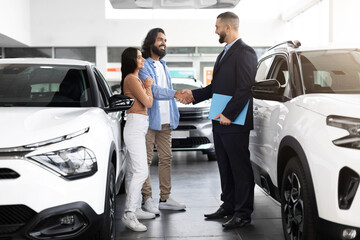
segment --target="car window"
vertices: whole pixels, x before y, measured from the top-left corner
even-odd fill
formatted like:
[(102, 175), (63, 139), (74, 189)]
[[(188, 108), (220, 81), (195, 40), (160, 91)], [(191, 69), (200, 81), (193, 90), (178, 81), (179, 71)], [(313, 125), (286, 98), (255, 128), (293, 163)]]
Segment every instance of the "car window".
[(268, 77), (271, 79), (276, 79), (280, 84), (280, 88), (278, 94), (281, 95), (285, 96), (289, 98), (292, 98), (291, 84), (289, 84), (289, 79), (290, 77), (288, 63), (287, 59), (283, 56), (276, 56), (274, 60), (274, 62), (271, 75)]
[(29, 64), (0, 64), (0, 106), (13, 106), (62, 107), (87, 107), (92, 105), (91, 98), (89, 91), (89, 81), (87, 72), (85, 67), (79, 66), (53, 65)]
[(270, 58), (267, 58), (258, 63), (258, 67), (257, 72), (255, 79), (256, 82), (263, 81), (265, 80), (269, 72), (271, 66), (272, 60), (273, 62), (273, 57), (268, 57)]
[(106, 81), (101, 74), (96, 68), (93, 68), (94, 73), (99, 90), (101, 95), (101, 99), (102, 99), (105, 106), (109, 106), (109, 102), (108, 100), (112, 93), (109, 86), (108, 85)]
[(360, 51), (356, 50), (329, 50), (325, 51), (314, 51), (301, 53), (299, 58), (301, 64), (302, 76), (305, 89), (305, 93), (356, 93), (360, 93)]

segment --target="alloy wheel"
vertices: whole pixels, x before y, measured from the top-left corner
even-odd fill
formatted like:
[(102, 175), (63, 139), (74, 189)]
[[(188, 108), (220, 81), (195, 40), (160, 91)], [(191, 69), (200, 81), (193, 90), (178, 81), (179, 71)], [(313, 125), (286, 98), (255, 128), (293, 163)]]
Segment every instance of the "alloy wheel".
[(304, 228), (303, 224), (304, 214), (304, 205), (301, 193), (301, 185), (298, 176), (293, 172), (287, 176), (286, 183), (284, 187), (284, 195), (285, 203), (283, 206), (283, 211), (285, 218), (286, 226), (286, 230), (290, 240), (301, 240), (302, 238)]

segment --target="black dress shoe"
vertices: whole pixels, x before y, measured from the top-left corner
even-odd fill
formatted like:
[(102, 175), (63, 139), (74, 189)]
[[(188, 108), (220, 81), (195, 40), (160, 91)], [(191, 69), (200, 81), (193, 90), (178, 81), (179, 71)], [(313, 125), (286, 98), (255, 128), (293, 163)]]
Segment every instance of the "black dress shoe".
[(230, 220), (223, 224), (222, 225), (225, 229), (229, 229), (243, 227), (247, 225), (251, 222), (251, 219), (244, 219), (239, 217), (233, 216)]
[(209, 214), (204, 214), (204, 217), (208, 219), (218, 219), (223, 218), (227, 216), (233, 215), (233, 212), (225, 210), (224, 208), (220, 207), (216, 212)]

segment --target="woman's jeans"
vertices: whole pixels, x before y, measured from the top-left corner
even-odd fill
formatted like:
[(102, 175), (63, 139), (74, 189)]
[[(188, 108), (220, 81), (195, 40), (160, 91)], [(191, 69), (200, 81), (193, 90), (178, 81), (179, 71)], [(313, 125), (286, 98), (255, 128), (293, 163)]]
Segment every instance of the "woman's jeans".
[(127, 115), (126, 123), (124, 129), (124, 139), (126, 147), (130, 157), (127, 161), (125, 180), (125, 187), (127, 195), (125, 205), (125, 212), (135, 212), (138, 207), (139, 207), (141, 198), (141, 190), (144, 183), (148, 176), (147, 154), (146, 149), (145, 136), (147, 132), (149, 125), (148, 115), (139, 114), (131, 113)]

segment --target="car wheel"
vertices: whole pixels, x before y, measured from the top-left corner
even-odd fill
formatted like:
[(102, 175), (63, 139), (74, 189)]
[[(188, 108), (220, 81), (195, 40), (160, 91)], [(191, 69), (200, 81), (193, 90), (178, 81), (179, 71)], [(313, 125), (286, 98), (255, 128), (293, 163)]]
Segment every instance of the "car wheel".
[(114, 240), (115, 238), (115, 224), (116, 202), (116, 194), (115, 175), (115, 171), (114, 167), (112, 163), (110, 163), (109, 171), (108, 176), (106, 196), (105, 203), (105, 213), (104, 211), (105, 218), (103, 222), (103, 225), (97, 236), (94, 237), (94, 239), (99, 240)]
[(215, 152), (209, 152), (211, 153), (207, 153), (208, 161), (216, 161), (217, 160)]
[(315, 207), (310, 194), (309, 186), (306, 179), (304, 170), (298, 157), (292, 157), (286, 165), (282, 180), (281, 195), (281, 209), (283, 229), (286, 240), (317, 240), (314, 226), (315, 220), (314, 211)]

